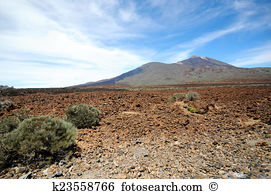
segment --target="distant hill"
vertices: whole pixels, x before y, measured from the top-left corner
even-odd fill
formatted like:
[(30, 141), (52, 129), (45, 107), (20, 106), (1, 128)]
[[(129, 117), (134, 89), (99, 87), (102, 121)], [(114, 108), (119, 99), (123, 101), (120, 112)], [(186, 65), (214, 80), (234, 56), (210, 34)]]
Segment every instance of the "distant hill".
[(113, 78), (99, 81), (95, 82), (91, 82), (75, 86), (73, 87), (85, 87), (103, 85), (128, 85), (132, 86), (163, 85), (171, 85), (185, 83), (189, 82), (208, 81), (218, 81), (238, 79), (271, 79), (271, 68), (241, 68), (207, 57), (193, 56), (188, 59), (171, 64), (167, 64), (158, 62), (151, 62), (143, 65), (135, 69), (125, 73)]
[(14, 89), (14, 87), (12, 86), (10, 87), (6, 85), (0, 85), (0, 92), (1, 90)]

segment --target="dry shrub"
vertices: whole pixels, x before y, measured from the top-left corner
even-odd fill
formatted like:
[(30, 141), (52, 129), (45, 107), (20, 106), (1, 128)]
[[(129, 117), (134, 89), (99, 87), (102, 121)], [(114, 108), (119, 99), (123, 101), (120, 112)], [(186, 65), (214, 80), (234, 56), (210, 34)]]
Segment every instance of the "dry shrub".
[(66, 120), (72, 123), (78, 128), (90, 128), (93, 126), (98, 125), (98, 124), (100, 120), (100, 111), (97, 109), (89, 105), (83, 104), (79, 104), (75, 105), (71, 105), (66, 111)]
[(184, 100), (182, 99), (186, 98), (186, 94), (184, 93), (174, 93), (170, 98), (169, 96), (169, 100), (170, 102), (174, 102), (180, 100)]
[(189, 91), (186, 96), (186, 99), (189, 101), (193, 101), (199, 99), (200, 99), (200, 97), (199, 93), (191, 91)]
[(9, 116), (9, 117), (4, 118), (0, 120), (0, 137), (5, 135), (10, 132), (16, 129), (19, 125), (20, 121), (17, 117), (13, 116)]
[(61, 119), (55, 118), (48, 116), (40, 116), (34, 117), (26, 120), (19, 124), (18, 128), (7, 134), (5, 138), (1, 141), (6, 150), (15, 152), (19, 155), (31, 161), (31, 159), (46, 155), (47, 156), (56, 154), (76, 143), (75, 140), (77, 134), (77, 130), (72, 124), (65, 121)]

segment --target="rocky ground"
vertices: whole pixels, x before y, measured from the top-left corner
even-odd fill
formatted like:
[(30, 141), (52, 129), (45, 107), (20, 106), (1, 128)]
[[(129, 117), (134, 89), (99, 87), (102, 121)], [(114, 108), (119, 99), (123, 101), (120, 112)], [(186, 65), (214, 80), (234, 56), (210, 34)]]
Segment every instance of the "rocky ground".
[[(84, 103), (92, 105), (101, 110), (102, 114), (100, 125), (91, 129), (79, 129), (77, 138), (78, 156), (68, 160), (64, 160), (38, 170), (21, 164), (14, 165), (0, 173), (1, 178), (101, 178), (271, 178), (271, 86), (258, 87), (212, 88), (195, 89), (201, 96), (201, 99), (191, 102), (169, 102), (168, 98), (174, 93), (188, 91), (176, 90), (108, 91), (83, 92), (60, 94), (50, 94), (40, 93), (9, 97), (3, 97), (7, 100), (15, 102), (17, 108), (28, 108), (35, 115), (42, 115), (49, 114), (60, 117), (64, 117), (64, 110), (72, 103)], [(192, 113), (187, 110), (186, 105), (198, 109), (201, 113)], [(2, 117), (13, 112), (1, 112)]]

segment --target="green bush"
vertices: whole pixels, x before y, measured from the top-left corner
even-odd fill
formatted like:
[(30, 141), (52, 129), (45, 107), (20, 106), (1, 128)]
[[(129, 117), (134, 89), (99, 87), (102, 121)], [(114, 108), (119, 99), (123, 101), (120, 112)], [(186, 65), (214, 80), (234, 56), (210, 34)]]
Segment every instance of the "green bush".
[(31, 116), (31, 111), (28, 109), (21, 109), (15, 112), (14, 113), (15, 116), (21, 121), (26, 120), (24, 119), (29, 119), (32, 115)]
[(13, 116), (9, 116), (0, 120), (0, 170), (2, 169), (11, 162), (13, 157), (14, 157), (14, 153), (11, 151), (10, 151), (5, 147), (3, 142), (5, 141), (8, 134), (13, 131), (18, 127), (20, 122), (18, 118)]
[(79, 104), (75, 105), (71, 105), (66, 111), (66, 120), (72, 123), (78, 128), (90, 128), (93, 126), (98, 125), (98, 124), (100, 120), (100, 111), (93, 107), (89, 105), (83, 104)]
[(11, 116), (4, 118), (0, 120), (0, 137), (7, 133), (8, 133), (14, 130), (18, 127), (20, 122), (31, 117), (30, 112), (30, 110), (26, 109), (20, 109), (20, 110), (15, 112), (14, 115), (16, 116)]
[(174, 93), (170, 98), (169, 96), (169, 101), (174, 102), (179, 100), (183, 100), (186, 96), (186, 94), (184, 93)]
[(197, 113), (200, 112), (196, 109), (191, 107), (187, 107), (187, 110), (191, 112), (192, 113)]
[(19, 125), (20, 121), (17, 117), (13, 116), (9, 116), (9, 117), (4, 118), (0, 120), (0, 137), (1, 137), (10, 132), (16, 129)]
[(9, 116), (0, 120), (0, 170), (4, 168), (5, 166), (11, 162), (13, 157), (14, 157), (14, 153), (5, 147), (3, 142), (6, 141), (6, 138), (8, 134), (16, 129), (19, 125), (20, 121), (17, 117), (13, 116)]
[(9, 151), (14, 151), (25, 158), (30, 159), (39, 157), (43, 155), (53, 155), (69, 147), (75, 143), (75, 139), (77, 134), (77, 130), (72, 124), (65, 121), (61, 119), (55, 118), (48, 116), (37, 116), (39, 117), (34, 117), (25, 120), (19, 124), (18, 128), (9, 133), (2, 141), (2, 145)]
[(193, 101), (201, 98), (200, 97), (200, 96), (197, 92), (189, 91), (186, 96), (186, 99), (189, 101)]

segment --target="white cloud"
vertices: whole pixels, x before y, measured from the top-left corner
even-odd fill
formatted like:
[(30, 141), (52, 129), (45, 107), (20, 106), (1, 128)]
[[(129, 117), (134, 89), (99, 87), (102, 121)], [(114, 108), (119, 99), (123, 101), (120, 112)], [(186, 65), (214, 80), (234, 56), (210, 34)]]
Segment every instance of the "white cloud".
[[(90, 42), (85, 42), (74, 39), (67, 34), (55, 31), (51, 31), (46, 37), (34, 37), (24, 36), (17, 37), (5, 35), (4, 37), (0, 35), (0, 42), (1, 42), (9, 46), (0, 49), (0, 58), (15, 60), (21, 63), (17, 63), (17, 65), (7, 63), (7, 61), (1, 61), (1, 71), (6, 73), (11, 77), (9, 78), (1, 76), (0, 80), (6, 80), (20, 77), (24, 80), (22, 76), (16, 74), (25, 75), (25, 79), (39, 79), (42, 83), (48, 82), (48, 86), (53, 86), (53, 81), (55, 81), (55, 86), (67, 86), (73, 83), (82, 83), (86, 81), (92, 81), (112, 77), (122, 72), (121, 69), (127, 65), (132, 65), (137, 66), (147, 61), (141, 57), (131, 53), (115, 48), (101, 48), (96, 46)], [(25, 60), (30, 62), (39, 60), (41, 63), (34, 64), (22, 63)], [(19, 73), (15, 74), (10, 72), (9, 68)], [(56, 65), (52, 68), (47, 67), (52, 63)], [(9, 51), (16, 51), (13, 56)], [(23, 68), (17, 68), (20, 64)]]
[[(213, 31), (202, 35), (190, 41), (182, 43), (172, 48), (167, 52), (172, 54), (172, 50), (175, 50), (175, 54), (169, 60), (176, 60), (173, 62), (180, 60), (184, 57), (191, 56), (193, 52), (194, 52), (199, 48), (217, 39), (230, 34), (242, 31), (250, 31), (264, 28), (268, 26), (271, 26), (269, 21), (271, 20), (271, 13), (269, 8), (266, 8), (260, 5), (256, 5), (256, 4), (250, 1), (239, 1), (235, 0), (233, 4), (227, 4), (228, 7), (232, 7), (239, 12), (238, 18), (235, 23), (223, 29)], [(256, 15), (260, 13), (261, 19), (252, 19), (251, 17)], [(264, 58), (268, 57), (266, 54)], [(262, 60), (264, 57), (261, 56)], [(177, 58), (180, 57), (180, 59)]]
[[(63, 86), (112, 77), (150, 61), (153, 59), (163, 61), (167, 59), (171, 62), (175, 62), (187, 58), (199, 48), (223, 36), (243, 30), (253, 30), (267, 26), (270, 26), (271, 14), (269, 6), (257, 5), (251, 1), (219, 1), (214, 4), (199, 0), (192, 1), (188, 0), (179, 1), (175, 0), (170, 1), (160, 0), (139, 2), (135, 1), (103, 0), (96, 1), (80, 0), (75, 1), (71, 0), (14, 0), (10, 1), (0, 0), (0, 68), (4, 75), (0, 77), (0, 83), (9, 80), (15, 83), (21, 82), (20, 86), (34, 86), (38, 83), (43, 86)], [(234, 24), (199, 36), (187, 42), (175, 42), (179, 36), (185, 35), (185, 30), (207, 22), (218, 17), (237, 13), (238, 16)], [(168, 50), (163, 45), (160, 49), (160, 43), (167, 45), (165, 37), (169, 33), (178, 35), (172, 37), (168, 36), (167, 40), (173, 47)], [(254, 15), (258, 15), (255, 20), (248, 20)]]
[(136, 6), (131, 0), (128, 5), (128, 7), (122, 8), (119, 9), (119, 17), (120, 17), (122, 21), (127, 22), (132, 22), (138, 20), (140, 16), (136, 13)]
[(243, 29), (245, 26), (243, 22), (238, 22), (238, 23), (234, 25), (224, 29), (211, 32), (210, 32), (199, 37), (187, 43), (181, 44), (177, 46), (180, 48), (191, 48), (191, 50), (195, 50), (195, 48), (197, 48), (205, 44), (223, 36), (227, 35), (231, 33), (237, 32)]
[(215, 1), (215, 7), (213, 2), (208, 2), (201, 0), (169, 0), (147, 0), (148, 4), (153, 8), (153, 12), (157, 15), (161, 23), (171, 24), (171, 28), (186, 29), (192, 28), (198, 25), (206, 22), (210, 22), (211, 20), (215, 19), (220, 16), (227, 15), (232, 13), (232, 5), (226, 1)]
[(194, 51), (191, 49), (186, 49), (188, 50), (183, 50), (183, 51), (176, 53), (178, 54), (174, 53), (172, 57), (169, 58), (167, 62), (170, 63), (181, 61), (186, 59), (190, 57), (192, 52)]
[[(240, 22), (239, 22), (234, 25), (224, 29), (211, 32), (208, 33), (196, 38), (191, 41), (184, 43), (180, 44), (171, 50), (175, 50), (175, 51), (174, 55), (172, 51), (167, 52), (173, 54), (173, 56), (169, 58), (169, 62), (174, 62), (182, 60), (187, 58), (192, 55), (193, 52), (200, 47), (201, 47), (208, 43), (228, 34), (237, 32), (241, 30), (245, 27), (244, 23)], [(179, 50), (179, 52), (176, 52), (176, 50)]]
[(246, 1), (242, 0), (241, 1), (239, 0), (235, 0), (233, 3), (233, 7), (237, 10), (247, 9), (251, 7), (252, 6), (252, 2), (251, 1), (247, 1), (247, 0)]
[(130, 53), (126, 51), (115, 48), (101, 48), (97, 46), (90, 41), (78, 39), (78, 36), (75, 38), (67, 33), (63, 33), (58, 31), (50, 31), (46, 36), (34, 35), (30, 36), (28, 35), (20, 36), (16, 37), (8, 35), (2, 36), (0, 34), (0, 42), (8, 46), (0, 49), (3, 52), (7, 50), (23, 51), (23, 53), (30, 53), (40, 55), (47, 57), (66, 58), (66, 60), (82, 60), (88, 62), (90, 66), (93, 66), (107, 68), (112, 67), (117, 68), (126, 64), (137, 63), (143, 62), (142, 58), (136, 55)]
[[(130, 36), (134, 35), (126, 31), (111, 18), (105, 11), (113, 9), (116, 4), (112, 0), (111, 3), (99, 1), (99, 3), (90, 2), (86, 9), (78, 4), (75, 10), (73, 10), (72, 4), (66, 3), (68, 1), (50, 1), (46, 2), (26, 1), (1, 1), (0, 11), (2, 16), (6, 17), (10, 26), (4, 29), (0, 29), (0, 60), (1, 74), (6, 75), (0, 77), (0, 82), (6, 82), (9, 80), (21, 80), (22, 86), (37, 86), (32, 84), (33, 80), (43, 86), (61, 86), (65, 86), (112, 77), (122, 73), (122, 69), (126, 66), (135, 67), (149, 61), (141, 55), (137, 55), (132, 51), (119, 49), (118, 47), (105, 46), (101, 38), (92, 39), (87, 32), (79, 26), (85, 24), (86, 20), (81, 24), (77, 22), (85, 15), (81, 13), (76, 13), (81, 9), (84, 13), (88, 10), (92, 14), (86, 14), (92, 21), (98, 18), (104, 21), (101, 25), (108, 24), (106, 29), (98, 25), (98, 30), (91, 35), (96, 36), (95, 34), (105, 34), (109, 39), (112, 32), (112, 38)], [(100, 8), (106, 4), (105, 10)], [(72, 22), (67, 22), (70, 18)], [(49, 12), (52, 8), (52, 13)]]
[[(5, 65), (13, 68), (7, 68), (1, 69), (1, 79), (4, 79), (3, 83), (12, 83), (16, 82), (18, 83), (16, 87), (30, 87), (28, 86), (35, 87), (63, 87), (68, 86), (85, 83), (90, 81), (94, 81), (102, 79), (109, 78), (112, 76), (116, 76), (118, 74), (110, 72), (106, 72), (102, 70), (94, 69), (86, 71), (85, 69), (78, 67), (67, 68), (64, 66), (41, 66), (39, 63), (21, 62), (2, 61)], [(65, 80), (65, 82), (62, 81)]]
[(269, 64), (267, 65), (271, 66), (271, 41), (270, 41), (262, 46), (258, 47), (242, 52), (237, 59), (231, 62), (231, 64), (241, 67), (244, 66), (252, 65), (255, 66), (265, 64)]

